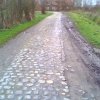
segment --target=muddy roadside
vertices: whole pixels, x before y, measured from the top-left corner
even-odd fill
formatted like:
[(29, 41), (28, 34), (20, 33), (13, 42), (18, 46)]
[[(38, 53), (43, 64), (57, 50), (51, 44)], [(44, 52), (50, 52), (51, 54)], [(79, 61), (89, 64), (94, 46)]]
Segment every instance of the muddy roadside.
[(93, 77), (95, 84), (99, 85), (100, 88), (100, 60), (99, 56), (100, 57), (99, 55), (100, 49), (96, 48), (92, 45), (87, 42), (78, 31), (75, 27), (75, 23), (76, 24), (67, 14), (63, 13), (62, 20), (62, 22), (64, 26), (67, 30), (70, 36), (70, 38), (74, 43), (77, 47), (79, 51), (77, 53), (80, 57), (80, 58), (84, 63), (89, 70), (91, 76)]

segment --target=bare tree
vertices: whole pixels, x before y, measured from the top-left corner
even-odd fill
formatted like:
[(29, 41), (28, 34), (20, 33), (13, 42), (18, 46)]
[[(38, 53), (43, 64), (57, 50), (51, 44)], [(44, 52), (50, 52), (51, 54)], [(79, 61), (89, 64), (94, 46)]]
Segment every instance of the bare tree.
[(40, 1), (41, 5), (41, 13), (44, 14), (46, 13), (46, 0), (42, 0)]
[(36, 2), (35, 4), (35, 0), (0, 0), (0, 28), (10, 28), (12, 25), (20, 23), (26, 20), (26, 21), (30, 21), (34, 18), (35, 6)]
[(3, 8), (4, 10), (3, 5), (3, 0), (1, 0), (0, 3), (0, 28), (3, 28), (4, 17)]

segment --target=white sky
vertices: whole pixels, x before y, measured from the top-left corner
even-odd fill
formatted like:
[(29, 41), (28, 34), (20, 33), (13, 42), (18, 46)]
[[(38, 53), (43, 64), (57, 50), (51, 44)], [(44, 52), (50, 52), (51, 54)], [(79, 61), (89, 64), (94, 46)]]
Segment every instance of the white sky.
[(92, 4), (95, 5), (96, 5), (96, 2), (99, 1), (100, 3), (100, 0), (92, 0)]
[(92, 3), (94, 5), (96, 5), (96, 0), (93, 0)]

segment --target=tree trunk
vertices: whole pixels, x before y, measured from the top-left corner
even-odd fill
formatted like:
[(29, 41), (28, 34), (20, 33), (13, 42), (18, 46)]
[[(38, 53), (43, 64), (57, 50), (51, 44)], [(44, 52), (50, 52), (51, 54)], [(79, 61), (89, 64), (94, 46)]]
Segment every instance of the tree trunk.
[(42, 14), (46, 14), (45, 9), (43, 6), (41, 10)]
[(41, 12), (42, 14), (46, 14), (45, 10), (46, 12), (46, 0), (43, 0), (41, 3)]

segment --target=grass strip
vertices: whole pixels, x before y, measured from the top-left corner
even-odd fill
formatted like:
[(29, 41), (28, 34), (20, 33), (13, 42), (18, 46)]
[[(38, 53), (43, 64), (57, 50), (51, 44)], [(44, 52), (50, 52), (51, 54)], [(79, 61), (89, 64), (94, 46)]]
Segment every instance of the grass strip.
[(0, 29), (0, 47), (2, 45), (9, 40), (14, 37), (21, 32), (30, 27), (36, 24), (45, 18), (53, 14), (52, 12), (48, 12), (45, 14), (41, 14), (40, 12), (36, 12), (35, 17), (35, 19), (29, 22), (25, 22), (21, 24), (16, 25), (9, 29)]
[(76, 26), (76, 27), (82, 35), (86, 38), (88, 42), (99, 48), (100, 48), (100, 26), (95, 23), (92, 21), (79, 14), (71, 12), (68, 13), (73, 20), (77, 23)]

